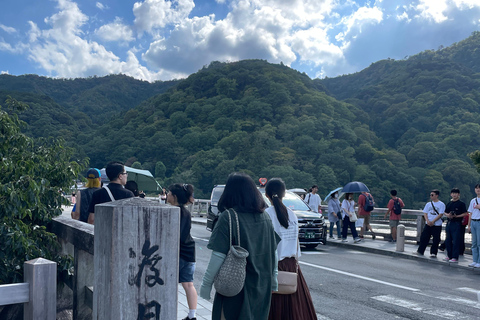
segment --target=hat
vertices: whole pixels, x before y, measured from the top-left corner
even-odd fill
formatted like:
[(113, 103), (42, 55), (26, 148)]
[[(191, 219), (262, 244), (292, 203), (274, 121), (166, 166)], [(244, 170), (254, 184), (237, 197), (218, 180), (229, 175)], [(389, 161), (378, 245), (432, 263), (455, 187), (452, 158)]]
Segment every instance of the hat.
[(92, 169), (89, 169), (86, 175), (87, 178), (90, 179), (96, 179), (100, 177), (100, 170), (99, 170), (95, 168), (90, 168)]

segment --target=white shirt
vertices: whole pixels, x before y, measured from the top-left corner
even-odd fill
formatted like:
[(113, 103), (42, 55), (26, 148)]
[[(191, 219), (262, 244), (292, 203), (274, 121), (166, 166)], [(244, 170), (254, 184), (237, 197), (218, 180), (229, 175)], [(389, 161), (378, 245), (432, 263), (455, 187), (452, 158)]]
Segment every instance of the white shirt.
[[(437, 216), (437, 214), (433, 208), (432, 205), (432, 201), (428, 201), (430, 202), (427, 202), (423, 210), (424, 213), (427, 213), (429, 221), (433, 221)], [(445, 204), (441, 201), (436, 201), (438, 202), (433, 202), (435, 208), (438, 212), (438, 214), (444, 214), (445, 210)], [(436, 226), (442, 226), (442, 221), (443, 220), (439, 219), (433, 224)]]
[(285, 228), (279, 223), (275, 209), (272, 205), (264, 211), (270, 216), (273, 226), (276, 233), (280, 236), (281, 240), (278, 244), (277, 249), (278, 261), (282, 260), (289, 257), (295, 257), (298, 251), (298, 257), (301, 256), (299, 244), (298, 239), (298, 234), (299, 230), (298, 225), (298, 220), (296, 216), (292, 210), (287, 207), (288, 217), (289, 221), (289, 225), (288, 229)]
[(354, 204), (355, 206), (355, 204), (354, 200), (348, 200), (344, 199), (342, 202), (342, 209), (345, 209), (343, 210), (342, 211), (342, 219), (344, 219), (346, 214), (345, 210), (348, 212), (355, 211)]
[(314, 194), (310, 193), (306, 196), (305, 201), (314, 212), (318, 213), (318, 207), (319, 207), (321, 203), (321, 199), (319, 195), (318, 194)]
[(468, 208), (468, 212), (469, 212), (472, 214), (471, 219), (480, 219), (480, 209), (477, 209), (473, 207), (477, 205), (477, 201), (479, 205), (480, 203), (480, 198), (477, 197), (472, 199)]

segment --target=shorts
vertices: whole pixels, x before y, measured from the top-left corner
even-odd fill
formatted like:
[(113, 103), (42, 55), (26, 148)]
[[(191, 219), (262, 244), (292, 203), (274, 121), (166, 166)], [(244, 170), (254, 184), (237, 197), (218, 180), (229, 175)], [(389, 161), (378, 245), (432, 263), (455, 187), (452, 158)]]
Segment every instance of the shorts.
[(363, 218), (364, 220), (364, 226), (367, 225), (371, 224), (370, 223), (370, 220), (371, 216), (369, 215), (359, 215), (358, 218)]
[(399, 225), (400, 221), (401, 220), (389, 220), (389, 226), (392, 228), (397, 227)]
[(181, 258), (179, 258), (179, 283), (189, 282), (193, 282), (193, 277), (195, 269), (195, 262), (190, 262), (186, 261)]

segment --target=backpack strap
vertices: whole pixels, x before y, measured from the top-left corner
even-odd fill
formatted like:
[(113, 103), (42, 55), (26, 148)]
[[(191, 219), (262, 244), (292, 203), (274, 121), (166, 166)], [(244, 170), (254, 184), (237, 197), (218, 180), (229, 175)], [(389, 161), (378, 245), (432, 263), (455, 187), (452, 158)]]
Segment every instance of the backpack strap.
[(111, 201), (115, 201), (115, 197), (114, 199), (113, 195), (110, 190), (107, 186), (103, 186), (103, 187), (107, 192), (111, 200)]

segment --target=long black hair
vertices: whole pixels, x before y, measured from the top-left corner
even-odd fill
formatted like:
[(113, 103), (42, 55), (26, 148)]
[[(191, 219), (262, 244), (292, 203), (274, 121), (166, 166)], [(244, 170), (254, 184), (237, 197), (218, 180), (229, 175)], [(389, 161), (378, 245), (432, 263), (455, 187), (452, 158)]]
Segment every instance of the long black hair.
[(194, 190), (193, 185), (189, 184), (181, 184), (177, 183), (169, 186), (169, 190), (172, 194), (173, 195), (177, 197), (177, 202), (182, 206), (188, 203), (193, 195)]
[(267, 206), (261, 194), (257, 188), (252, 178), (248, 174), (236, 172), (229, 175), (222, 195), (219, 200), (218, 205), (218, 209), (221, 211), (234, 207), (243, 212), (256, 213), (262, 213)]
[(285, 195), (285, 188), (286, 190), (285, 184), (283, 180), (279, 178), (273, 178), (266, 183), (265, 191), (266, 195), (270, 198), (275, 209), (276, 215), (280, 224), (287, 229), (289, 225), (288, 212), (286, 207), (283, 203), (282, 200)]

